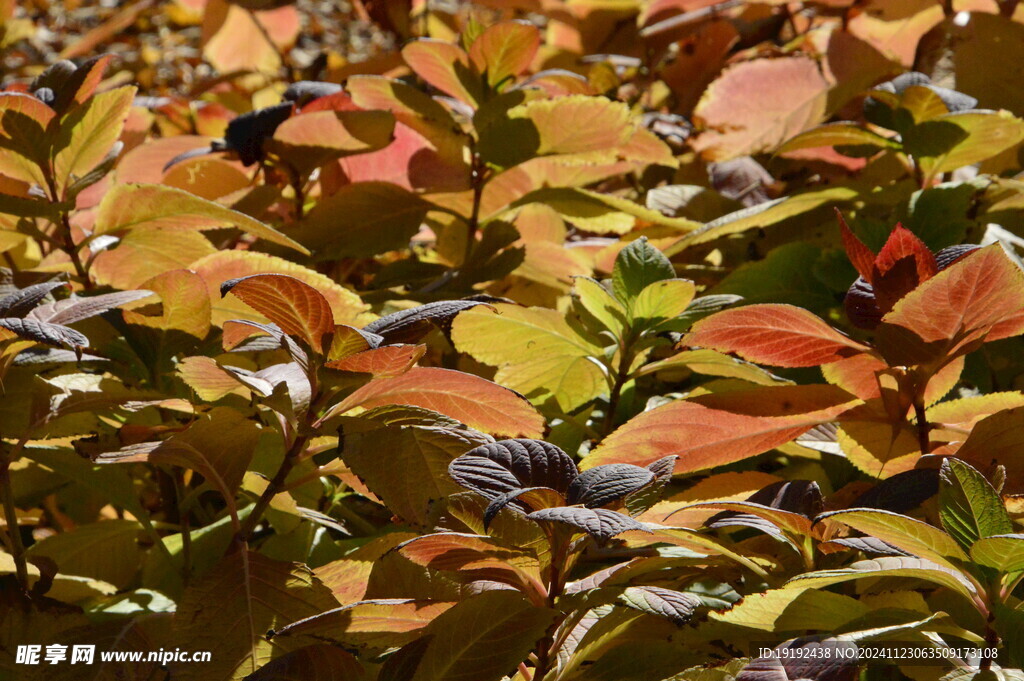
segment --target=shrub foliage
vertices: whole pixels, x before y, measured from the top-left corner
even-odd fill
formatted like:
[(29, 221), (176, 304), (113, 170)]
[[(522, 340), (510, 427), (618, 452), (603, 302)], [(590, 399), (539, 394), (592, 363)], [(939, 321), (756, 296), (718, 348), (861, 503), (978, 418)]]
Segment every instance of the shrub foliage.
[[(0, 1), (0, 47), (16, 65), (0, 95), (0, 535), (0, 673), (31, 680), (53, 672), (15, 662), (17, 645), (94, 644), (101, 650), (212, 651), (209, 663), (115, 663), (60, 667), (60, 679), (555, 681), (1019, 680), (1024, 659), (1024, 532), (1024, 344), (1024, 193), (1023, 9), (1016, 2), (816, 1), (355, 2), (325, 17), (311, 3), (179, 2), (133, 4), (101, 19), (46, 67), (30, 59), (46, 18)], [(166, 56), (182, 82), (160, 84), (143, 35), (156, 24), (196, 36), (191, 58)], [(373, 49), (348, 60), (330, 44), (332, 26), (376, 35)]]

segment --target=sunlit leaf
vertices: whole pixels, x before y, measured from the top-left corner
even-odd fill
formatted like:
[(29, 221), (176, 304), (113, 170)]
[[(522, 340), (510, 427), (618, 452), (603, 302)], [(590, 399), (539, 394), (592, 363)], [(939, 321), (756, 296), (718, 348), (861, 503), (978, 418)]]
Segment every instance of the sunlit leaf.
[[(677, 455), (676, 473), (702, 470), (744, 459), (782, 445), (816, 425), (830, 421), (853, 406), (848, 393), (828, 390), (825, 386), (779, 386), (723, 394), (725, 401), (704, 403), (701, 398), (673, 402), (640, 414), (612, 433), (580, 464), (583, 469), (608, 463), (621, 462), (643, 465), (666, 455)], [(764, 409), (760, 411), (749, 407), (756, 400)]]
[(452, 326), (452, 337), (456, 347), (479, 361), (498, 367), (496, 381), (524, 395), (538, 405), (552, 398), (563, 409), (570, 411), (609, 390), (602, 367), (589, 358), (598, 356), (602, 349), (570, 327), (561, 313), (546, 308), (526, 308), (505, 304), (495, 304), (494, 311), (475, 309), (460, 314)]
[(137, 184), (116, 185), (106, 193), (97, 211), (95, 234), (121, 234), (143, 227), (150, 229), (197, 230), (201, 231), (225, 227), (234, 227), (260, 238), (306, 253), (305, 247), (271, 227), (244, 214), (181, 190), (161, 185)]
[(749, 361), (784, 367), (815, 366), (825, 364), (868, 351), (867, 347), (838, 332), (812, 313), (793, 306), (773, 304), (761, 304), (725, 310), (697, 323), (686, 337), (686, 344), (693, 346), (701, 346), (725, 352), (734, 352)]
[(508, 389), (474, 375), (447, 369), (418, 367), (396, 377), (371, 381), (331, 408), (329, 414), (342, 414), (357, 406), (367, 408), (388, 404), (408, 404), (438, 411), (481, 431), (500, 435), (523, 436), (539, 436), (544, 426), (543, 418), (523, 397)]
[(299, 279), (283, 274), (257, 274), (226, 281), (221, 284), (221, 295), (233, 294), (276, 324), (286, 333), (297, 336), (318, 352), (326, 352), (325, 337), (333, 333), (335, 322), (331, 308), (326, 298), (314, 288)]
[(1013, 533), (1014, 526), (998, 492), (979, 472), (968, 464), (955, 458), (946, 458), (940, 472), (939, 511), (943, 528), (967, 551), (980, 539), (991, 536)]
[[(696, 147), (707, 159), (720, 161), (774, 148), (820, 121), (825, 112), (828, 84), (814, 60), (801, 57), (782, 59), (757, 59), (736, 64), (728, 68), (708, 87), (694, 111), (695, 121), (706, 130), (697, 140)], [(770, 82), (772, 87), (762, 87)]]

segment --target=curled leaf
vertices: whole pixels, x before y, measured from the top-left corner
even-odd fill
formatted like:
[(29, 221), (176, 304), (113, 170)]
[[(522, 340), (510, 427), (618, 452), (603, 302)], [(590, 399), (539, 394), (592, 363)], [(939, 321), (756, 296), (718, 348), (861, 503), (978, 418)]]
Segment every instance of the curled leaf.
[(641, 489), (654, 480), (655, 476), (651, 470), (630, 464), (622, 463), (613, 463), (589, 469), (580, 474), (571, 484), (568, 491), (569, 504), (582, 504), (588, 508), (594, 508), (606, 505)]
[(549, 522), (564, 524), (585, 532), (599, 541), (604, 542), (616, 535), (627, 531), (636, 530), (650, 532), (647, 527), (630, 517), (620, 513), (606, 509), (591, 509), (576, 507), (556, 507), (544, 509), (530, 513), (527, 517), (534, 521)]

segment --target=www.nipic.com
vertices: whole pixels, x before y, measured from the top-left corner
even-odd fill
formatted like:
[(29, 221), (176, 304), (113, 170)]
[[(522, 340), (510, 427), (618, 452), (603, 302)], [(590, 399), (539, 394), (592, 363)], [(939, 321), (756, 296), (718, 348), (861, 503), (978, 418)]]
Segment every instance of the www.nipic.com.
[[(50, 645), (18, 645), (16, 653), (16, 664), (36, 665), (43, 664), (96, 664), (96, 645), (76, 645), (70, 646), (58, 644)], [(183, 651), (179, 649), (167, 650), (161, 648), (157, 651), (100, 651), (99, 656), (99, 663), (117, 662), (130, 663), (153, 662), (163, 665), (174, 662), (184, 663), (195, 662), (208, 662), (213, 658), (210, 651)]]

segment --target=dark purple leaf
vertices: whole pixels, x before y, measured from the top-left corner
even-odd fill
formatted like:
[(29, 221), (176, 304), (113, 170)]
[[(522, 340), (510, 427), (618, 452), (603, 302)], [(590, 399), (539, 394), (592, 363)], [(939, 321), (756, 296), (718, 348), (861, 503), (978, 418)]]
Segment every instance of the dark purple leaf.
[(634, 530), (650, 532), (647, 527), (630, 517), (620, 513), (606, 509), (590, 509), (578, 507), (556, 507), (544, 509), (530, 513), (527, 517), (534, 521), (551, 522), (565, 524), (585, 532), (601, 542), (605, 542), (612, 537), (623, 532)]
[(696, 610), (702, 603), (701, 599), (696, 595), (653, 586), (632, 586), (626, 588), (623, 594), (619, 597), (618, 601), (627, 606), (647, 613), (665, 617), (677, 625), (681, 625), (688, 621)]
[(489, 304), (478, 300), (449, 300), (429, 303), (386, 315), (365, 326), (364, 331), (382, 336), (387, 344), (406, 343), (414, 343), (419, 341), (436, 326), (447, 334), (455, 317), (461, 312), (476, 306)]
[(940, 271), (945, 269), (970, 253), (982, 248), (974, 244), (961, 244), (952, 246), (942, 249), (936, 253), (935, 257), (937, 266)]
[(454, 475), (453, 466), (457, 470), (456, 462), (471, 458), (483, 458), (491, 461), (507, 471), (516, 483), (511, 488), (500, 490), (504, 493), (518, 488), (533, 487), (549, 487), (567, 496), (569, 487), (578, 475), (575, 463), (566, 453), (556, 446), (539, 440), (527, 439), (507, 439), (474, 448), (455, 460), (449, 470), (459, 484), (464, 484)]
[(277, 128), (292, 115), (293, 106), (292, 102), (285, 102), (280, 104), (242, 114), (228, 124), (225, 134), (225, 140), (227, 148), (237, 153), (241, 162), (247, 166), (255, 164), (263, 158), (263, 142), (272, 137)]
[(876, 537), (853, 537), (834, 539), (833, 543), (852, 549), (862, 551), (869, 554), (876, 555), (910, 557), (912, 554), (907, 553), (877, 538)]
[(794, 681), (798, 679), (810, 681), (853, 681), (859, 676), (860, 664), (857, 660), (859, 648), (856, 643), (813, 636), (808, 636), (786, 642), (776, 647), (777, 655), (753, 659), (736, 677), (736, 681)]
[(858, 328), (873, 329), (877, 327), (881, 321), (882, 316), (871, 284), (860, 276), (856, 281), (852, 284), (846, 294), (844, 301), (845, 310), (850, 321)]
[(638, 516), (648, 510), (661, 500), (665, 487), (670, 483), (673, 475), (677, 455), (671, 455), (655, 461), (645, 467), (654, 474), (654, 479), (644, 487), (627, 495), (624, 502), (626, 508), (631, 516)]
[(747, 501), (764, 505), (769, 507), (801, 514), (808, 518), (813, 518), (822, 512), (822, 495), (817, 482), (805, 480), (796, 480), (792, 481), (781, 481), (767, 486), (749, 497)]
[(103, 313), (133, 301), (142, 299), (154, 295), (151, 291), (141, 290), (122, 291), (88, 297), (73, 297), (37, 307), (29, 314), (31, 318), (54, 324), (71, 324)]
[(572, 483), (568, 491), (568, 500), (570, 504), (582, 504), (589, 508), (600, 507), (622, 498), (645, 487), (656, 478), (651, 470), (630, 464), (615, 463), (595, 467), (581, 473)]
[(882, 481), (853, 501), (850, 507), (861, 508), (876, 508), (901, 513), (906, 513), (921, 505), (925, 501), (939, 492), (939, 471), (935, 469), (917, 469), (899, 473)]
[(18, 318), (0, 318), (0, 327), (6, 328), (22, 338), (54, 346), (69, 346), (73, 348), (86, 347), (89, 343), (88, 338), (76, 330), (61, 325), (42, 322), (29, 318), (24, 319)]
[(0, 316), (7, 317), (24, 317), (42, 300), (55, 289), (67, 286), (67, 282), (57, 281), (51, 281), (30, 286), (18, 290), (0, 299)]
[(509, 469), (486, 457), (463, 455), (456, 458), (449, 464), (448, 471), (451, 478), (459, 485), (469, 490), (476, 492), (489, 500), (499, 499), (505, 494), (519, 490), (522, 486), (517, 478)]
[[(822, 495), (817, 482), (802, 480), (795, 481), (782, 481), (769, 485), (750, 496), (745, 501), (769, 508), (777, 509), (799, 514), (809, 519), (816, 517), (822, 511)], [(784, 537), (780, 528), (770, 521), (756, 515), (731, 511), (724, 511), (711, 517), (705, 522), (705, 526), (714, 529), (736, 526), (742, 526), (754, 528), (778, 538)]]

